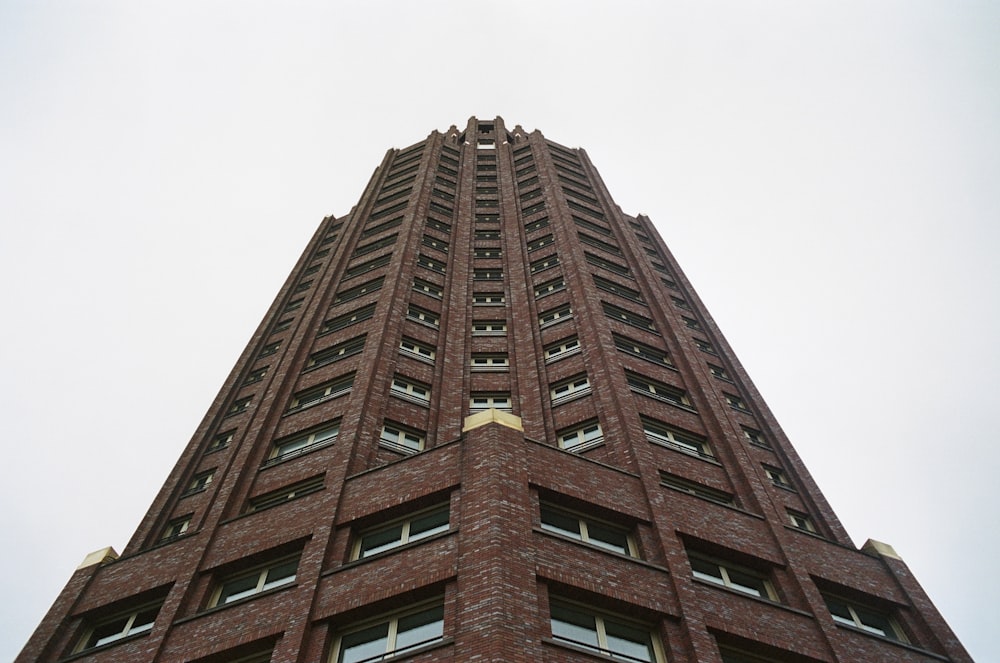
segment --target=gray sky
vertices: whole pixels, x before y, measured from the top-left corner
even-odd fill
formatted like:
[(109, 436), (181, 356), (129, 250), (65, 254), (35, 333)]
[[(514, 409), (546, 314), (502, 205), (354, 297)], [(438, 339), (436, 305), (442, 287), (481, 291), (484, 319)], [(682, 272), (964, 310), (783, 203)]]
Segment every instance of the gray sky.
[(857, 544), (872, 536), (895, 546), (975, 659), (1000, 660), (996, 621), (998, 522), (995, 486), (1000, 467), (992, 414), (1000, 365), (1000, 260), (1000, 4), (991, 1), (545, 2), (345, 2), (0, 0), (0, 304), (5, 314), (0, 355), (5, 446), (0, 481), (4, 573), (0, 578), (0, 661), (14, 657), (84, 555), (107, 545), (123, 548), (314, 229), (325, 215), (348, 213), (387, 148), (406, 146), (475, 115), (539, 129), (556, 142), (586, 149), (625, 212), (650, 214)]

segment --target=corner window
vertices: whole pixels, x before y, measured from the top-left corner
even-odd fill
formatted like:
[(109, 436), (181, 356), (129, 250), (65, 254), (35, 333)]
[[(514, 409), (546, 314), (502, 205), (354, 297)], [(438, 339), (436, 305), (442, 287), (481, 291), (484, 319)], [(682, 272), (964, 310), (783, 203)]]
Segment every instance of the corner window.
[(354, 560), (366, 558), (431, 536), (449, 530), (449, 505), (445, 504), (406, 517), (364, 532), (359, 536), (355, 544), (352, 556)]
[(276, 588), (291, 584), (295, 581), (298, 562), (298, 556), (273, 562), (266, 566), (225, 578), (221, 581), (212, 598), (209, 607), (221, 606), (242, 599)]
[(540, 508), (541, 528), (600, 548), (633, 557), (638, 557), (636, 547), (627, 530), (617, 526), (542, 503)]
[(663, 660), (656, 640), (648, 627), (632, 623), (625, 619), (596, 612), (589, 608), (556, 600), (552, 600), (550, 608), (552, 636), (554, 640), (572, 645), (615, 660), (637, 661), (651, 663), (658, 663)]
[(337, 638), (330, 659), (330, 663), (371, 663), (387, 660), (391, 657), (402, 656), (420, 647), (430, 645), (443, 640), (444, 626), (443, 603), (439, 601), (433, 605), (362, 626)]

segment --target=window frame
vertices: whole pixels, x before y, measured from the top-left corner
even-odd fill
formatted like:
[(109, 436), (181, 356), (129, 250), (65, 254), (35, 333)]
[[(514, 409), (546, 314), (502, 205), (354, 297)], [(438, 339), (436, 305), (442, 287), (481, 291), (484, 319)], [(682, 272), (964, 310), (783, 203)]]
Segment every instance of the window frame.
[[(258, 596), (266, 592), (286, 587), (295, 583), (297, 576), (297, 567), (300, 560), (300, 553), (276, 559), (249, 569), (226, 575), (218, 579), (209, 601), (207, 608), (219, 608)], [(256, 582), (253, 587), (224, 596), (226, 586), (256, 577)], [(294, 567), (290, 575), (281, 576), (273, 580), (268, 580), (269, 573), (274, 570), (289, 566), (289, 562), (294, 562)]]
[[(314, 450), (334, 444), (339, 437), (340, 427), (340, 420), (336, 419), (328, 424), (304, 432), (300, 432), (274, 441), (268, 457), (264, 463), (264, 467), (305, 454)], [(281, 449), (291, 447), (285, 451)]]
[[(326, 663), (374, 663), (410, 656), (426, 647), (431, 647), (447, 641), (444, 631), (445, 623), (443, 596), (429, 601), (425, 601), (401, 611), (397, 611), (353, 625), (337, 634)], [(385, 648), (384, 652), (359, 659), (353, 657), (345, 662), (344, 640), (355, 634), (371, 631), (385, 625), (385, 636), (378, 635), (372, 640), (360, 641), (358, 645), (385, 640)], [(433, 637), (398, 648), (400, 622), (405, 619), (426, 613), (432, 613), (438, 618), (429, 622), (418, 624), (417, 629), (434, 623), (437, 634)], [(361, 652), (364, 657), (369, 652)]]
[[(426, 433), (391, 421), (385, 420), (379, 436), (379, 446), (396, 452), (411, 455), (421, 452), (426, 448)], [(400, 440), (412, 442), (412, 444), (403, 444)]]
[(559, 381), (549, 386), (551, 406), (555, 406), (589, 394), (593, 392), (593, 386), (590, 382), (588, 374), (582, 373)]
[[(695, 552), (689, 552), (688, 556), (693, 578), (749, 596), (776, 603), (780, 602), (773, 584), (765, 573)], [(709, 568), (718, 574), (704, 570)]]
[[(559, 597), (551, 597), (549, 601), (550, 630), (553, 643), (565, 645), (595, 654), (607, 659), (654, 663), (663, 663), (665, 659), (662, 644), (655, 629), (646, 624), (622, 617)], [(593, 619), (596, 644), (573, 639), (565, 635), (557, 634), (554, 623), (557, 619), (553, 614), (553, 608)], [(615, 627), (645, 633), (646, 641), (640, 644), (646, 645), (649, 658), (638, 658), (624, 652), (613, 650), (608, 647), (607, 627), (609, 623)], [(562, 619), (565, 624), (582, 628), (579, 624), (575, 625)], [(629, 642), (638, 643), (638, 641), (632, 640)]]
[[(73, 655), (105, 647), (139, 635), (149, 633), (155, 625), (155, 621), (162, 606), (163, 600), (143, 603), (126, 611), (119, 611), (108, 617), (93, 620), (85, 629), (73, 649)], [(104, 628), (120, 622), (122, 626), (120, 630), (94, 639)], [(145, 621), (145, 617), (149, 612), (153, 612), (151, 620)], [(141, 624), (136, 624), (141, 618)]]
[[(821, 592), (825, 604), (834, 622), (839, 626), (845, 626), (888, 640), (905, 644), (910, 644), (909, 639), (892, 613), (836, 594)], [(839, 603), (841, 608), (846, 608), (846, 615), (835, 613), (831, 602)], [(881, 621), (884, 628), (870, 622)]]
[(707, 459), (716, 460), (707, 439), (700, 435), (671, 426), (647, 417), (641, 417), (645, 438), (651, 443)]
[[(559, 506), (542, 499), (539, 504), (539, 518), (540, 528), (547, 532), (556, 534), (607, 552), (611, 552), (637, 559), (641, 558), (631, 529), (573, 510)], [(598, 530), (602, 528), (620, 535), (624, 540), (624, 546), (618, 546), (591, 535), (592, 530)], [(578, 528), (577, 532), (562, 528), (552, 522), (552, 516), (564, 518), (577, 521)], [(546, 515), (550, 516), (550, 522), (546, 522)]]
[[(356, 532), (351, 548), (350, 561), (357, 561), (372, 558), (392, 551), (402, 547), (434, 536), (451, 530), (450, 501), (446, 501), (421, 509), (376, 525), (362, 529)], [(374, 547), (375, 552), (368, 552), (365, 547), (365, 538), (390, 533), (399, 527), (399, 539), (386, 539), (386, 542)], [(414, 521), (430, 518), (433, 524), (435, 517), (439, 517), (443, 512), (446, 516), (444, 527), (440, 524), (435, 525), (414, 535), (411, 531)]]
[(424, 406), (430, 406), (431, 390), (431, 386), (419, 381), (399, 374), (394, 374), (390, 389), (390, 394), (396, 397)]

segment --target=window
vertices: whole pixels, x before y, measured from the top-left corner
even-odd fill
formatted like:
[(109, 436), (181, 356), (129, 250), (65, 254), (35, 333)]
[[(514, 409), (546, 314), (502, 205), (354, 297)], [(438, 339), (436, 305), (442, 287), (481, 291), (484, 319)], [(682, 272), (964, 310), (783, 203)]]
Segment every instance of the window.
[(187, 515), (170, 521), (167, 525), (160, 539), (161, 544), (178, 538), (187, 532), (191, 524), (192, 514)]
[(349, 312), (326, 321), (320, 331), (321, 335), (342, 329), (364, 320), (372, 318), (375, 310), (376, 304), (373, 303), (353, 311)]
[(558, 444), (561, 449), (574, 452), (581, 452), (603, 444), (603, 433), (599, 422), (591, 422), (567, 431), (563, 432), (558, 435)]
[(591, 387), (587, 375), (582, 375), (559, 382), (550, 388), (550, 393), (551, 401), (553, 405), (587, 394), (591, 393)]
[(269, 367), (262, 367), (264, 368), (257, 369), (248, 374), (246, 379), (243, 384), (251, 384), (262, 381), (266, 375)]
[(344, 395), (352, 389), (354, 377), (353, 373), (295, 394), (289, 408), (290, 411), (306, 408), (312, 405)]
[(503, 277), (502, 269), (498, 268), (493, 268), (489, 269), (473, 269), (473, 279), (477, 281), (500, 281)]
[(695, 319), (684, 316), (682, 316), (682, 320), (686, 327), (696, 330), (701, 330), (700, 323)]
[(544, 355), (546, 363), (551, 363), (572, 354), (578, 353), (581, 347), (578, 338), (574, 337), (569, 339), (558, 342), (545, 348)]
[(536, 273), (555, 266), (559, 264), (558, 256), (553, 254), (532, 263), (531, 262), (530, 269), (531, 273)]
[(707, 341), (696, 338), (693, 338), (694, 341), (699, 350), (707, 354), (718, 355), (711, 343)]
[(199, 492), (206, 489), (214, 477), (215, 469), (213, 469), (195, 474), (185, 490), (184, 495), (188, 495)]
[(473, 295), (473, 304), (478, 306), (497, 305), (503, 305), (505, 302), (505, 296), (501, 293), (477, 293)]
[(799, 530), (815, 534), (817, 531), (814, 523), (811, 517), (807, 514), (789, 509), (787, 509), (787, 514), (792, 527)]
[(473, 393), (470, 399), (470, 411), (475, 412), (492, 408), (510, 412), (512, 409), (511, 398), (509, 393)]
[(365, 626), (338, 638), (331, 655), (330, 663), (372, 663), (385, 660), (443, 640), (444, 619), (442, 602), (438, 601), (434, 605)]
[(393, 451), (409, 455), (423, 450), (425, 445), (425, 436), (421, 433), (398, 425), (393, 423), (387, 422), (383, 427), (380, 436), (380, 445)]
[(384, 281), (382, 276), (354, 287), (338, 292), (335, 297), (333, 303), (334, 305), (353, 300), (381, 289)]
[(656, 642), (648, 627), (632, 623), (622, 618), (604, 615), (585, 607), (563, 602), (553, 599), (550, 606), (551, 626), (553, 639), (557, 641), (567, 643), (616, 660), (637, 661), (655, 663), (663, 660)]
[(479, 322), (474, 322), (472, 326), (472, 336), (502, 336), (506, 334), (506, 324), (501, 321), (481, 321)]
[(661, 473), (661, 484), (666, 487), (693, 495), (697, 497), (728, 506), (733, 506), (734, 502), (733, 495), (729, 493), (697, 483), (681, 477), (665, 473)]
[[(609, 237), (613, 236), (612, 230), (604, 226), (585, 219), (583, 219), (573, 214), (573, 220), (579, 227), (599, 233)], [(588, 210), (578, 210), (581, 211), (590, 211)]]
[(488, 354), (474, 353), (471, 359), (471, 369), (474, 371), (504, 371), (508, 370), (510, 364), (508, 355), (505, 353)]
[(407, 318), (434, 328), (438, 328), (440, 321), (440, 316), (434, 312), (418, 307), (414, 305), (410, 305), (407, 312)]
[(253, 396), (248, 396), (245, 398), (239, 398), (234, 401), (232, 406), (226, 414), (226, 416), (231, 416), (235, 414), (239, 414), (241, 412), (246, 412), (246, 408), (250, 407), (250, 403), (253, 399)]
[(366, 273), (385, 266), (391, 263), (392, 253), (374, 259), (349, 268), (344, 273), (342, 279), (345, 281), (352, 278)]
[(653, 443), (711, 458), (712, 454), (704, 438), (692, 433), (676, 429), (650, 419), (643, 418), (643, 427), (647, 440)]
[(554, 240), (552, 234), (547, 234), (542, 237), (529, 242), (527, 246), (528, 251), (531, 252), (552, 244)]
[(693, 409), (685, 392), (679, 388), (664, 384), (650, 378), (627, 372), (627, 381), (632, 391), (687, 409)]
[(900, 627), (890, 615), (885, 612), (875, 609), (838, 597), (824, 594), (824, 599), (834, 621), (840, 624), (857, 628), (876, 635), (901, 642), (908, 642)]
[(295, 581), (298, 562), (298, 556), (270, 563), (268, 566), (259, 568), (223, 579), (213, 596), (209, 607), (220, 606), (259, 594), (266, 591), (291, 584)]
[(632, 278), (629, 268), (614, 262), (605, 259), (589, 252), (585, 252), (585, 260), (589, 263), (627, 278)]
[(540, 327), (547, 327), (572, 317), (572, 308), (567, 304), (540, 314), (539, 319)]
[(417, 265), (442, 274), (445, 273), (445, 264), (441, 261), (433, 259), (423, 254), (420, 254), (417, 261)]
[(565, 282), (563, 278), (559, 277), (545, 282), (539, 285), (534, 288), (534, 295), (536, 299), (565, 289)]
[(602, 301), (602, 307), (606, 316), (610, 318), (624, 323), (631, 326), (657, 333), (652, 320), (643, 316)]
[(413, 340), (404, 337), (400, 343), (400, 351), (421, 360), (433, 363), (436, 354), (433, 348)]
[(436, 249), (444, 253), (448, 253), (448, 243), (443, 240), (425, 234), (422, 238), (422, 244), (429, 247)]
[(396, 396), (425, 406), (429, 404), (430, 398), (430, 387), (417, 381), (397, 375), (395, 376), (391, 386), (391, 393)]
[(720, 562), (710, 558), (691, 555), (690, 561), (695, 578), (726, 587), (743, 593), (777, 602), (777, 596), (770, 582), (759, 573)]
[(605, 523), (543, 503), (540, 508), (541, 516), (541, 529), (553, 532), (611, 551), (638, 558), (637, 550), (626, 529)]
[(442, 221), (429, 217), (427, 219), (427, 227), (444, 233), (449, 235), (451, 230), (451, 225)]
[(794, 491), (794, 488), (788, 478), (787, 474), (780, 468), (769, 465), (763, 465), (764, 470), (769, 479), (775, 486)]
[(498, 230), (474, 230), (474, 239), (478, 241), (485, 240), (500, 240), (500, 234)]
[(686, 310), (690, 310), (690, 306), (686, 300), (676, 297), (671, 297), (672, 302), (679, 308)]
[(604, 291), (638, 303), (643, 303), (643, 299), (641, 295), (638, 291), (619, 284), (612, 281), (596, 275), (591, 275), (597, 288)]
[(711, 373), (715, 378), (726, 381), (732, 382), (732, 380), (724, 368), (711, 364), (707, 364)]
[(478, 248), (474, 250), (474, 258), (488, 259), (489, 258), (502, 258), (502, 251), (498, 248)]
[(296, 310), (301, 307), (304, 301), (304, 298), (300, 298), (295, 300), (288, 303), (285, 308), (283, 312), (290, 312)]
[(361, 352), (364, 348), (366, 336), (362, 335), (357, 337), (317, 352), (311, 355), (307, 364), (307, 368), (314, 368), (330, 364), (341, 359)]
[(206, 453), (209, 453), (220, 450), (227, 447), (231, 442), (235, 434), (235, 430), (231, 430), (219, 434), (214, 437), (206, 449)]
[(142, 607), (106, 620), (100, 621), (87, 631), (76, 647), (74, 651), (79, 652), (109, 644), (132, 636), (148, 632), (152, 629), (161, 604), (157, 603), (152, 605), (146, 605)]
[(444, 504), (377, 527), (362, 533), (355, 543), (352, 559), (361, 559), (393, 549), (406, 544), (426, 538), (449, 529), (449, 504)]
[(750, 412), (749, 408), (743, 399), (739, 396), (727, 393), (723, 393), (723, 395), (728, 404), (732, 409), (744, 412)]
[(752, 444), (763, 448), (770, 449), (770, 445), (761, 431), (743, 426), (742, 429), (744, 437)]
[(530, 233), (536, 231), (549, 225), (549, 221), (548, 217), (543, 217), (525, 225), (525, 232)]
[(276, 462), (300, 455), (309, 451), (334, 443), (339, 435), (339, 421), (309, 433), (296, 435), (288, 439), (275, 442), (273, 449), (265, 465), (272, 464)]
[(248, 513), (256, 512), (280, 505), (292, 500), (318, 491), (323, 488), (323, 476), (321, 475), (262, 495), (251, 499), (248, 505)]
[(601, 240), (583, 232), (578, 232), (579, 241), (612, 254), (621, 256), (622, 252), (617, 246)]
[(276, 341), (265, 345), (260, 352), (259, 357), (263, 357), (275, 354), (280, 349), (281, 343), (280, 341)]
[(613, 333), (613, 338), (616, 348), (623, 352), (663, 366), (673, 367), (673, 366), (666, 351), (638, 342), (619, 334)]
[(280, 332), (288, 329), (292, 326), (293, 318), (287, 318), (277, 322), (272, 330), (272, 333)]

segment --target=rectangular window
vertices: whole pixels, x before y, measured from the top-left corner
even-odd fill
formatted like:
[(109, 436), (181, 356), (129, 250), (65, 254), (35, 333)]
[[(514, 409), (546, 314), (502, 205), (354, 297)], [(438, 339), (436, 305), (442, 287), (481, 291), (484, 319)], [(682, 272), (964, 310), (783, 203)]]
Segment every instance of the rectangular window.
[(434, 348), (404, 337), (400, 343), (400, 350), (404, 353), (427, 362), (433, 363), (436, 353)]
[(479, 321), (472, 324), (472, 336), (504, 336), (507, 330), (506, 325), (503, 321)]
[(752, 444), (769, 450), (771, 447), (761, 431), (747, 427), (741, 426), (745, 439)]
[(690, 310), (690, 306), (686, 300), (676, 297), (671, 297), (672, 302), (679, 308), (687, 310)]
[(478, 241), (489, 240), (500, 240), (500, 232), (497, 230), (475, 230), (474, 233), (474, 239)]
[(499, 281), (503, 279), (503, 273), (501, 268), (491, 268), (487, 269), (473, 269), (473, 280), (478, 281)]
[(373, 317), (376, 305), (374, 303), (356, 310), (349, 312), (326, 321), (320, 331), (321, 335), (342, 329), (354, 324)]
[(836, 623), (860, 629), (866, 632), (893, 640), (906, 643), (908, 641), (899, 626), (891, 616), (886, 612), (835, 596), (824, 594), (824, 599), (833, 619)]
[(215, 436), (206, 448), (206, 453), (218, 451), (227, 447), (233, 439), (235, 434), (235, 430), (229, 430)]
[(431, 217), (427, 217), (426, 224), (428, 228), (436, 230), (446, 234), (450, 234), (451, 230), (451, 225), (443, 221)]
[(246, 379), (243, 384), (246, 385), (251, 384), (262, 381), (266, 375), (269, 367), (265, 367), (255, 370), (248, 374)]
[(636, 547), (627, 530), (607, 523), (542, 503), (540, 507), (541, 528), (607, 550), (633, 557), (638, 557)]
[(580, 351), (580, 343), (578, 338), (574, 337), (546, 347), (544, 352), (545, 362), (548, 364)]
[(550, 388), (550, 397), (553, 405), (559, 404), (572, 399), (588, 394), (592, 391), (587, 375), (583, 375), (558, 382)]
[(732, 380), (724, 368), (712, 364), (708, 364), (710, 372), (715, 378), (729, 382), (732, 382)]
[(572, 308), (567, 304), (541, 313), (539, 317), (539, 323), (542, 328), (550, 326), (563, 321), (572, 317)]
[(197, 473), (192, 478), (188, 484), (183, 494), (185, 496), (205, 490), (212, 481), (216, 470), (214, 467), (213, 469)]
[(281, 341), (277, 341), (268, 344), (264, 346), (258, 356), (263, 357), (269, 356), (277, 353), (281, 345)]
[(763, 467), (765, 473), (774, 486), (794, 491), (794, 488), (783, 469), (765, 464)]
[(527, 246), (528, 251), (530, 252), (552, 245), (554, 241), (552, 234), (547, 234), (528, 243)]
[(385, 255), (349, 268), (345, 271), (342, 277), (344, 281), (385, 266), (391, 263), (392, 253)]
[(307, 368), (314, 368), (330, 364), (346, 357), (356, 354), (361, 353), (365, 345), (366, 335), (362, 335), (311, 354), (307, 364)]
[(609, 237), (613, 237), (613, 232), (607, 227), (579, 217), (574, 215), (572, 218), (574, 222), (578, 227), (598, 233)]
[(617, 660), (657, 663), (663, 660), (653, 635), (648, 627), (634, 624), (624, 619), (599, 613), (591, 609), (553, 599), (550, 606), (550, 620), (553, 639), (592, 651), (597, 654)]
[(387, 421), (381, 431), (379, 445), (396, 452), (410, 455), (423, 450), (425, 446), (425, 435), (421, 432), (401, 426), (392, 422)]
[(393, 380), (391, 387), (391, 393), (396, 396), (415, 403), (426, 406), (430, 404), (430, 386), (417, 381), (397, 375)]
[(407, 319), (438, 329), (440, 322), (440, 316), (435, 313), (411, 304), (408, 308), (407, 315)]
[(313, 450), (333, 444), (339, 435), (339, 421), (308, 433), (297, 434), (290, 438), (286, 438), (275, 442), (269, 457), (264, 465), (268, 465), (297, 456)]
[(409, 543), (424, 539), (438, 533), (449, 531), (449, 504), (443, 504), (379, 526), (361, 533), (354, 545), (352, 559), (361, 559), (385, 552)]
[(449, 249), (448, 243), (443, 240), (424, 234), (422, 240), (422, 244), (429, 247), (440, 251), (444, 253), (447, 253)]
[(807, 514), (790, 509), (786, 510), (791, 526), (794, 528), (806, 532), (816, 534), (817, 532), (815, 525), (811, 517)]
[(659, 422), (643, 417), (643, 427), (647, 440), (653, 443), (709, 458), (713, 457), (705, 439), (698, 435), (671, 427)]
[(750, 412), (749, 408), (744, 400), (739, 396), (723, 392), (723, 395), (728, 404), (732, 409), (747, 413)]
[(402, 224), (402, 217), (398, 217), (377, 225), (366, 229), (361, 235), (362, 238), (366, 238), (371, 237), (380, 233), (398, 226)]
[(246, 411), (252, 401), (252, 396), (237, 399), (233, 404), (227, 414), (227, 416), (232, 416)]
[(747, 594), (776, 602), (778, 598), (771, 583), (762, 575), (755, 571), (741, 568), (706, 557), (691, 555), (690, 560), (694, 578), (729, 588)]
[(295, 394), (288, 410), (291, 411), (301, 409), (328, 400), (336, 398), (350, 392), (353, 385), (354, 375), (353, 373)]
[(701, 330), (700, 323), (695, 319), (684, 316), (682, 316), (682, 320), (686, 327), (696, 330)]
[(658, 334), (652, 320), (643, 316), (602, 301), (602, 307), (606, 316), (612, 319), (637, 328), (653, 332)]
[(249, 501), (247, 510), (248, 514), (281, 505), (291, 500), (322, 490), (324, 477), (321, 475), (253, 498)]
[(614, 245), (596, 238), (586, 233), (578, 232), (579, 240), (583, 243), (605, 251), (614, 255), (621, 256), (622, 252), (618, 247)]
[(601, 290), (624, 298), (639, 303), (644, 303), (642, 296), (638, 291), (616, 283), (610, 280), (596, 275), (592, 275), (596, 287)]
[(539, 230), (548, 226), (549, 225), (549, 221), (548, 217), (543, 217), (529, 223), (525, 224), (525, 229), (526, 233), (531, 233)]
[(545, 282), (539, 285), (534, 288), (534, 295), (536, 299), (544, 296), (550, 294), (564, 290), (566, 286), (563, 278), (559, 277)]
[(293, 292), (303, 292), (309, 289), (312, 284), (312, 280), (307, 281), (297, 285)]
[(299, 557), (295, 556), (270, 563), (269, 565), (223, 579), (213, 595), (209, 607), (220, 606), (253, 596), (267, 591), (292, 584), (295, 580)]
[(630, 279), (632, 278), (629, 268), (596, 255), (589, 252), (585, 252), (585, 258), (588, 263), (594, 265), (611, 272)]
[(445, 272), (445, 265), (443, 261), (436, 260), (420, 253), (417, 260), (417, 265), (438, 273), (443, 275)]
[(616, 348), (623, 352), (663, 366), (673, 367), (667, 352), (639, 342), (619, 334), (613, 333), (613, 337)]
[(478, 248), (474, 250), (473, 258), (486, 259), (494, 258), (498, 259), (502, 257), (502, 251), (498, 248)]
[(551, 255), (536, 261), (530, 264), (530, 269), (531, 273), (536, 273), (555, 266), (559, 264), (558, 255)]
[(507, 371), (510, 365), (509, 358), (506, 353), (474, 353), (471, 358), (471, 371)]
[(171, 520), (167, 525), (159, 541), (161, 543), (172, 541), (184, 535), (188, 530), (191, 523), (192, 517), (190, 514), (179, 518)]
[(384, 277), (379, 277), (372, 280), (354, 287), (338, 292), (335, 296), (333, 303), (335, 305), (356, 299), (379, 290), (382, 286), (384, 282)]
[(413, 290), (417, 292), (421, 292), (436, 299), (441, 299), (443, 296), (443, 291), (442, 287), (427, 281), (419, 278), (414, 278)]
[(470, 412), (476, 412), (486, 410), (491, 408), (510, 412), (512, 409), (512, 403), (510, 393), (474, 393), (470, 396)]
[(661, 473), (661, 484), (666, 487), (683, 492), (723, 505), (730, 506), (734, 506), (734, 498), (732, 494), (677, 476), (665, 473)]
[(272, 330), (272, 334), (280, 332), (286, 330), (290, 328), (293, 322), (293, 318), (289, 318), (278, 321)]
[(599, 422), (593, 421), (582, 425), (578, 425), (572, 429), (559, 433), (558, 438), (558, 444), (559, 448), (576, 453), (584, 451), (599, 446), (603, 443), (603, 432)]
[(628, 372), (626, 375), (628, 384), (632, 391), (647, 396), (666, 402), (672, 405), (691, 410), (694, 410), (684, 390), (660, 382), (647, 377)]
[(473, 304), (479, 306), (503, 305), (505, 302), (505, 296), (501, 293), (477, 293), (473, 295)]
[(443, 639), (444, 619), (443, 603), (439, 601), (432, 606), (422, 608), (418, 611), (401, 614), (383, 621), (370, 623), (336, 639), (329, 663), (373, 663), (403, 656), (416, 649), (439, 642)]
[(152, 629), (162, 603), (158, 602), (151, 605), (145, 605), (109, 619), (99, 621), (86, 632), (74, 649), (76, 653), (110, 644), (126, 638), (148, 632)]
[(389, 236), (375, 241), (368, 244), (357, 247), (353, 253), (352, 258), (374, 252), (386, 247), (391, 246), (396, 242), (398, 236), (396, 233)]
[(694, 341), (699, 350), (707, 354), (718, 355), (711, 343), (707, 341), (696, 338), (693, 338)]

